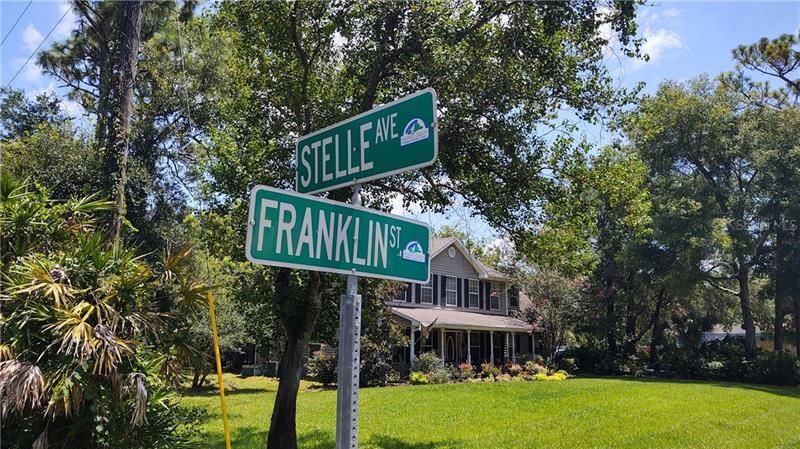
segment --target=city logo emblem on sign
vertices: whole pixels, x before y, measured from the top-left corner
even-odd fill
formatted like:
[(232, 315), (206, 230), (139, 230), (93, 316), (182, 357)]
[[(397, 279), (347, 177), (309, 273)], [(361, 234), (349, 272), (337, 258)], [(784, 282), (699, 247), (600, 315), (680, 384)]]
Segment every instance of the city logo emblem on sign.
[(417, 262), (424, 263), (426, 257), (423, 249), (419, 242), (413, 241), (408, 243), (405, 248), (402, 252), (402, 257), (403, 259)]
[(406, 124), (403, 134), (401, 137), (401, 146), (405, 146), (413, 143), (427, 139), (429, 136), (429, 128), (427, 128), (423, 120), (419, 118), (414, 118)]

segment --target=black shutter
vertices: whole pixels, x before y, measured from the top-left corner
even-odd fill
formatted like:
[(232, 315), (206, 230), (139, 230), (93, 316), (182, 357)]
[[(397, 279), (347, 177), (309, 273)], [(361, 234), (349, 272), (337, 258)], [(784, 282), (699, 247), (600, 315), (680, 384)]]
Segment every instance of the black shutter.
[(483, 281), (479, 281), (479, 308), (482, 309), (484, 308), (485, 299), (484, 296), (484, 289), (483, 287), (484, 283)]
[(457, 288), (457, 306), (462, 308), (463, 304), (462, 300), (463, 296), (463, 283), (461, 279), (457, 278), (456, 280)]
[(414, 302), (418, 304), (422, 303), (421, 302), (421, 284), (415, 284), (415, 297)]
[(411, 283), (407, 283), (406, 292), (406, 302), (411, 302), (412, 300), (412, 285)]
[(485, 300), (486, 308), (487, 310), (491, 310), (491, 284), (490, 282), (486, 282), (484, 283), (486, 302)]
[(446, 282), (447, 276), (440, 276), (440, 284), (441, 292), (440, 296), (442, 305), (446, 305)]
[(437, 305), (439, 296), (438, 281), (439, 276), (435, 274), (433, 276), (432, 287), (433, 305)]
[(463, 293), (464, 291), (463, 300), (463, 306), (467, 309), (470, 305), (469, 284), (469, 279), (463, 279)]

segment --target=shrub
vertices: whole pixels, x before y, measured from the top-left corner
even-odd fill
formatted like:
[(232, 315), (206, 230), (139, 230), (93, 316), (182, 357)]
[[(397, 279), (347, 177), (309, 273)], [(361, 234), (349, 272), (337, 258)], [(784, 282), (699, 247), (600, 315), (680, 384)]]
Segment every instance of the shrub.
[(450, 380), (457, 382), (465, 381), (467, 379), (471, 377), (471, 371), (466, 371), (460, 367), (462, 365), (457, 366), (447, 365), (444, 369), (448, 372)]
[(800, 382), (800, 362), (794, 357), (788, 354), (771, 352), (759, 352), (754, 362), (748, 366), (745, 376), (745, 381), (768, 384), (781, 385), (794, 385)]
[(438, 368), (431, 373), (430, 380), (431, 384), (444, 384), (449, 382), (450, 378), (450, 371), (444, 368)]
[(474, 372), (473, 366), (469, 363), (464, 362), (466, 363), (461, 363), (458, 367), (464, 376), (464, 378), (469, 378), (473, 376)]
[(382, 386), (386, 385), (394, 378), (399, 378), (399, 374), (393, 369), (390, 363), (391, 359), (391, 353), (386, 346), (376, 344), (368, 338), (362, 338), (361, 351), (360, 385), (363, 387), (372, 386)]
[(565, 371), (569, 373), (571, 373), (575, 371), (576, 367), (576, 362), (575, 358), (571, 357), (564, 357), (559, 363), (559, 367)]
[(512, 376), (508, 374), (499, 374), (501, 375), (495, 377), (495, 380), (498, 382), (511, 382), (512, 380)]
[(506, 372), (512, 376), (515, 376), (520, 374), (523, 372), (523, 368), (519, 364), (513, 363), (505, 365), (505, 372)]
[(325, 385), (336, 383), (338, 358), (335, 352), (316, 351), (308, 363), (310, 374), (315, 380)]
[(491, 373), (493, 366), (490, 362), (485, 362), (480, 365), (481, 367), (481, 374), (483, 377), (487, 377), (492, 374)]
[(442, 363), (441, 359), (437, 356), (435, 352), (426, 352), (421, 354), (417, 357), (413, 367), (414, 370), (419, 371), (425, 373), (431, 373), (437, 369), (441, 367)]
[(528, 361), (525, 365), (525, 372), (532, 375), (540, 373), (546, 373), (547, 371), (546, 367), (534, 361)]
[(410, 383), (413, 385), (422, 385), (430, 383), (430, 379), (428, 375), (419, 371), (412, 371), (410, 374)]

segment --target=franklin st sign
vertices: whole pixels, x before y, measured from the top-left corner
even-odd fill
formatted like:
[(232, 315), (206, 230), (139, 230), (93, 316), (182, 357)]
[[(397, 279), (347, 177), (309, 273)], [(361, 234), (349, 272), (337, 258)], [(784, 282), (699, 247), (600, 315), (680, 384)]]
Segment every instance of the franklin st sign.
[(296, 147), (297, 170), (296, 175), (296, 191), (303, 193), (316, 193), (377, 179), (433, 164), (438, 156), (438, 144), (436, 120), (436, 92), (432, 89), (425, 89), (302, 137), (298, 139)]
[(246, 244), (246, 257), (253, 263), (267, 265), (373, 277), (411, 282), (428, 283), (429, 228), (425, 224), (409, 219), (311, 196), (264, 186), (257, 186), (251, 193), (249, 219)]

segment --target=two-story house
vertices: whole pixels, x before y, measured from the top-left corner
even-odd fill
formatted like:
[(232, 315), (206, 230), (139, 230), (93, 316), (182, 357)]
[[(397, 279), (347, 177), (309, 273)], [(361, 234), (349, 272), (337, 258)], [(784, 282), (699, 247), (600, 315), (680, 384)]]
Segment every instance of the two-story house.
[(457, 238), (442, 238), (431, 241), (430, 260), (431, 278), (428, 284), (408, 284), (391, 299), (392, 318), (407, 327), (410, 343), (408, 347), (395, 349), (393, 359), (394, 368), (405, 373), (416, 356), (423, 352), (434, 351), (448, 364), (470, 363), (476, 366), (489, 360), (497, 365), (523, 357), (533, 357), (538, 351), (541, 331), (520, 318), (529, 303), (522, 293), (512, 285), (510, 279), (502, 273), (485, 265), (471, 255), (465, 246)]

